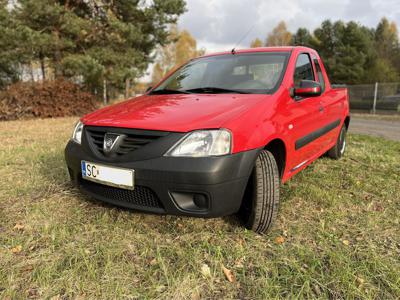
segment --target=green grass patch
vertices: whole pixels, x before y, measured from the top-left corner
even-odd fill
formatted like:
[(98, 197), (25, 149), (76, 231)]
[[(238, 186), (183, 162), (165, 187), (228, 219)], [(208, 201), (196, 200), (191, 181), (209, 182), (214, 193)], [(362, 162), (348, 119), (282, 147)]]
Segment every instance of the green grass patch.
[[(72, 130), (74, 118), (6, 122), (0, 123), (0, 297), (16, 299), (37, 298), (71, 299), (109, 299), (114, 298), (141, 299), (210, 299), (232, 298), (236, 299), (309, 298), (400, 299), (400, 143), (359, 135), (350, 135), (348, 151), (343, 159), (337, 161), (321, 158), (282, 187), (282, 202), (279, 216), (274, 228), (267, 236), (261, 236), (242, 228), (235, 216), (217, 219), (201, 219), (170, 216), (159, 216), (124, 210), (87, 199), (70, 185), (65, 167), (63, 150)], [(231, 284), (224, 276), (222, 265), (233, 271), (237, 281)], [(211, 271), (207, 275), (201, 270), (205, 264)], [(284, 243), (275, 243), (276, 237), (284, 237)], [(16, 224), (23, 225), (20, 229), (15, 228)]]

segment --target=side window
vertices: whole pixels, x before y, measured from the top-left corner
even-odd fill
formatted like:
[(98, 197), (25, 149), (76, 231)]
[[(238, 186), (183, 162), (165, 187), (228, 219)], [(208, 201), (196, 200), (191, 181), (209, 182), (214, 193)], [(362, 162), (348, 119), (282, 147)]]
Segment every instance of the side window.
[(301, 80), (315, 80), (312, 65), (311, 60), (308, 54), (303, 53), (298, 56), (296, 63), (294, 75), (294, 83), (295, 87), (299, 86)]
[(316, 70), (320, 85), (321, 85), (322, 91), (326, 90), (325, 89), (325, 80), (319, 63), (318, 59), (315, 58), (314, 61), (314, 65), (315, 63)]

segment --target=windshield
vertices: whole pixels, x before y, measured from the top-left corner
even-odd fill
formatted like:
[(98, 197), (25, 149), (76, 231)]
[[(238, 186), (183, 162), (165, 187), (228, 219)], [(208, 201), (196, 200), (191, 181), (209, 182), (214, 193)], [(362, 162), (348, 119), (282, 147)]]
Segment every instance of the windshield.
[(233, 54), (206, 57), (193, 60), (180, 68), (155, 89), (151, 93), (252, 93), (257, 94), (264, 93), (268, 94), (274, 92), (280, 83), (286, 64), (289, 53), (285, 52), (269, 53), (259, 53)]

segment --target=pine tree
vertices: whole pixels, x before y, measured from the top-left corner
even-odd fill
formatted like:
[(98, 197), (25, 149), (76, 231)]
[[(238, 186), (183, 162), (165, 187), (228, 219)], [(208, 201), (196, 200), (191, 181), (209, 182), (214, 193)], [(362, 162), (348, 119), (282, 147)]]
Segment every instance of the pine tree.
[(292, 37), (292, 44), (297, 46), (301, 46), (312, 47), (315, 45), (315, 42), (313, 37), (307, 28), (299, 28), (296, 32)]
[(314, 35), (316, 39), (314, 48), (318, 51), (324, 61), (326, 67), (332, 81), (338, 83), (354, 84), (363, 82), (369, 77), (369, 69), (375, 57), (373, 43), (373, 35), (371, 30), (354, 22), (343, 23), (341, 20), (333, 23), (328, 20), (322, 23), (321, 26), (314, 31)]
[(17, 29), (18, 28), (17, 23), (13, 19), (7, 6), (8, 1), (4, 0), (0, 0), (0, 50), (1, 48), (0, 57), (0, 88), (18, 80), (21, 75), (20, 65), (20, 61), (24, 59), (22, 56), (21, 50), (18, 44), (17, 39), (18, 32)]
[(24, 48), (30, 51), (32, 60), (38, 62), (42, 67), (44, 78), (46, 69), (54, 70), (54, 77), (64, 76), (71, 78), (75, 81), (83, 83), (92, 90), (101, 90), (105, 79), (108, 86), (121, 90), (133, 80), (141, 76), (145, 71), (148, 65), (152, 60), (152, 53), (157, 45), (167, 43), (168, 33), (168, 25), (176, 22), (178, 16), (184, 12), (185, 4), (183, 0), (155, 0), (145, 5), (138, 1), (114, 0), (81, 1), (73, 0), (20, 0), (18, 4), (13, 11), (13, 16), (24, 26), (30, 30), (32, 38), (23, 41)]

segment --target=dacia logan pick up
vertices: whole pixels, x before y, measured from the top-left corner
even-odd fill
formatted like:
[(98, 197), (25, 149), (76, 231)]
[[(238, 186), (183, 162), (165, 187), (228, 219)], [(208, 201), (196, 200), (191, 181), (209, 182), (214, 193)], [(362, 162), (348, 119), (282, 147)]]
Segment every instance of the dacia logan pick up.
[(150, 89), (142, 96), (98, 110), (83, 117), (76, 125), (71, 139), (66, 146), (65, 155), (70, 177), (83, 192), (97, 199), (116, 205), (148, 212), (201, 217), (216, 217), (238, 213), (246, 227), (260, 233), (266, 232), (270, 227), (278, 211), (280, 185), (325, 153), (336, 160), (343, 155), (346, 145), (346, 132), (350, 122), (347, 90), (343, 88), (334, 88), (330, 83), (318, 53), (312, 49), (304, 47), (274, 47), (249, 49), (208, 55), (192, 60), (167, 76), (156, 86)]

